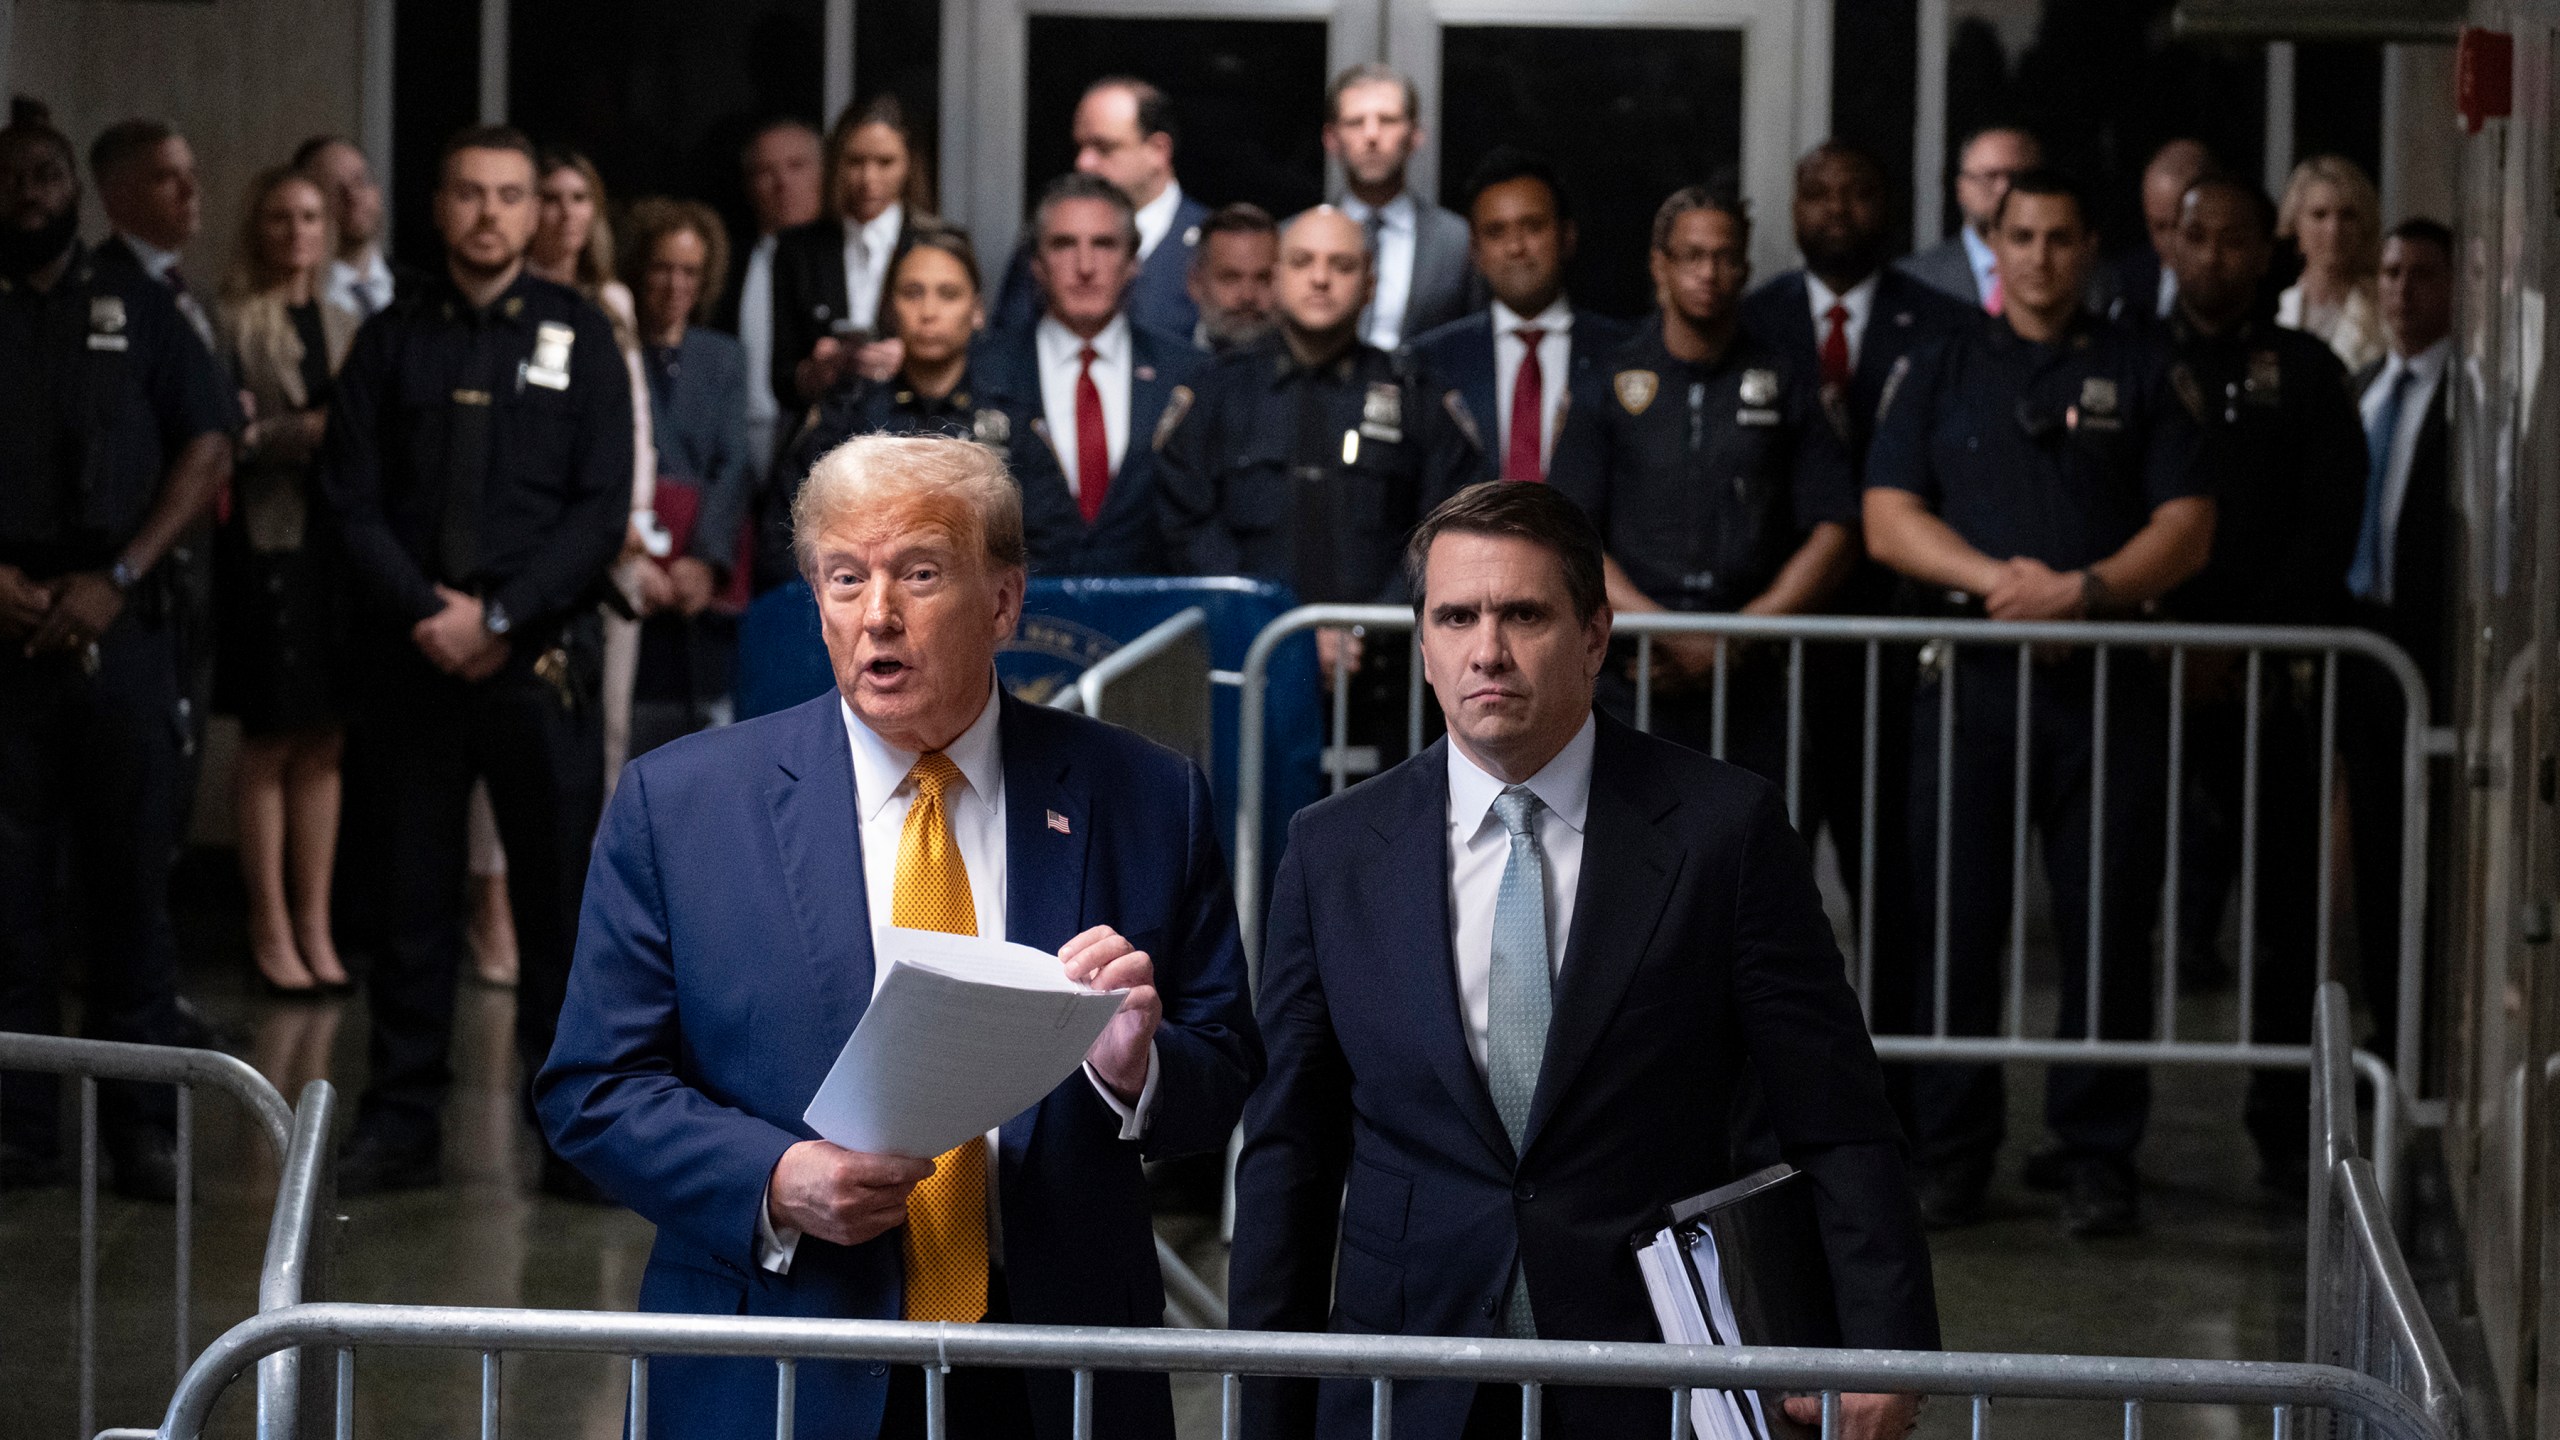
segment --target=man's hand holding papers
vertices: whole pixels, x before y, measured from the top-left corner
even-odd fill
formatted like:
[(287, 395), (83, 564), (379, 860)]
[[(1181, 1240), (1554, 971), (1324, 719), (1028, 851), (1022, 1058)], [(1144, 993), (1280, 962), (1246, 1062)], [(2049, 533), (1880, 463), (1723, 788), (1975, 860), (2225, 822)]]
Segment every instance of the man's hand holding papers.
[(1127, 990), (1121, 1009), (1087, 1053), (1086, 1062), (1125, 1104), (1136, 1105), (1147, 1080), (1152, 1043), (1164, 1010), (1156, 987), (1151, 959), (1110, 926), (1096, 926), (1070, 939), (1060, 952), (1067, 978), (1099, 991)]

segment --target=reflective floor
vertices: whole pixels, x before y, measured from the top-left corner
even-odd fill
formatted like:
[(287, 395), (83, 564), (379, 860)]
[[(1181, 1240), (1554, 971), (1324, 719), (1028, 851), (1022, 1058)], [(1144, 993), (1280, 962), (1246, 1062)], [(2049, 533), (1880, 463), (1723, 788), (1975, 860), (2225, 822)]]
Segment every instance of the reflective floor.
[[(2144, 1166), (2148, 1233), (2104, 1242), (2069, 1241), (2057, 1229), (2054, 1200), (2018, 1185), (2016, 1162), (2038, 1130), (2039, 1074), (2021, 1066), (2012, 1074), (2012, 1139), (1987, 1223), (1933, 1241), (1947, 1344), (1959, 1349), (2273, 1359), (2298, 1358), (2303, 1224), (2297, 1207), (2264, 1199), (2237, 1119), (2242, 1079), (2231, 1071), (2162, 1070)], [(652, 1230), (634, 1215), (535, 1195), (535, 1150), (516, 1109), (509, 993), (466, 982), (459, 1011), (458, 1085), (447, 1127), (447, 1183), (438, 1191), (346, 1202), (330, 1298), (378, 1302), (628, 1308), (635, 1297)], [(79, 1440), (78, 1201), (73, 1190), (0, 1193), (0, 1438)], [(362, 995), (310, 1004), (255, 996), (238, 920), (216, 883), (184, 915), (189, 993), (231, 1032), (239, 1051), (289, 1095), (323, 1074), (341, 1086), (347, 1111), (361, 1082), (366, 1022)], [(97, 1424), (154, 1425), (175, 1373), (172, 1213), (101, 1194)], [(251, 1313), (275, 1166), (264, 1141), (225, 1100), (207, 1096), (197, 1118), (199, 1169), (190, 1348)], [(472, 1355), (366, 1353), (358, 1360), (357, 1434), (394, 1440), (479, 1434), (479, 1364)], [(607, 1438), (620, 1431), (623, 1369), (610, 1358), (511, 1356), (502, 1371), (502, 1434)], [(2120, 1410), (2018, 1402), (1995, 1411), (1993, 1435), (2097, 1436), (2127, 1433)], [(2183, 1407), (2150, 1409), (2142, 1431), (2151, 1437), (2267, 1434), (2268, 1416)], [(1165, 1226), (1205, 1278), (1223, 1283), (1223, 1252), (1205, 1218), (1174, 1216)], [(1216, 1435), (1215, 1381), (1177, 1383), (1184, 1438)], [(2226, 1001), (2187, 1001), (2182, 1034), (2228, 1027)], [(1924, 1417), (1923, 1436), (1969, 1434), (1963, 1405), (1940, 1402)], [(248, 1386), (234, 1386), (216, 1433), (249, 1434)]]

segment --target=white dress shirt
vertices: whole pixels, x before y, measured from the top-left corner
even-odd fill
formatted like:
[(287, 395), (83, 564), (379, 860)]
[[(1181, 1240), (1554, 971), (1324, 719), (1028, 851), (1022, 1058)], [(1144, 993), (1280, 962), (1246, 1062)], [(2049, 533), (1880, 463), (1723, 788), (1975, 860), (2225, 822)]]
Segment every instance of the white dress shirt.
[[(1454, 741), (1448, 745), (1447, 843), (1450, 857), (1452, 937), (1460, 1004), (1470, 1055), (1481, 1074), (1488, 1065), (1492, 933), (1499, 888), (1510, 854), (1509, 834), (1492, 805), (1506, 784), (1477, 766)], [(1597, 722), (1587, 717), (1578, 733), (1526, 785), (1542, 802), (1531, 823), (1544, 860), (1550, 967), (1561, 968), (1571, 925), (1583, 856)]]
[(1130, 326), (1125, 314), (1117, 314), (1088, 342), (1045, 312), (1035, 326), (1035, 346), (1044, 416), (1071, 495), (1079, 495), (1084, 478), (1077, 473), (1079, 434), (1076, 416), (1077, 383), (1082, 369), (1080, 350), (1089, 343), (1096, 353), (1091, 372), (1101, 401), (1109, 466), (1114, 477), (1121, 467), (1128, 443), (1133, 359)]
[(1337, 202), (1337, 208), (1366, 229), (1373, 214), (1378, 217), (1377, 252), (1373, 258), (1375, 285), (1371, 304), (1361, 322), (1361, 338), (1378, 348), (1393, 351), (1398, 345), (1411, 296), (1418, 230), (1415, 202), (1409, 192), (1401, 192), (1382, 207), (1374, 207), (1348, 193)]
[(1138, 258), (1141, 263), (1149, 259), (1170, 232), (1183, 198), (1183, 192), (1178, 181), (1169, 180), (1157, 198), (1135, 210), (1135, 221), (1139, 236)]
[(1538, 348), (1543, 407), (1540, 419), (1540, 468), (1542, 474), (1552, 450), (1568, 391), (1573, 313), (1568, 301), (1561, 295), (1534, 318), (1524, 319), (1497, 298), (1490, 303), (1490, 314), (1494, 336), (1496, 432), (1484, 440), (1495, 452), (1497, 463), (1508, 454), (1515, 386), (1528, 346), (1517, 332), (1526, 327), (1543, 331)]
[(1846, 310), (1843, 324), (1850, 370), (1854, 375), (1862, 354), (1863, 334), (1873, 310), (1878, 278), (1872, 274), (1844, 292), (1835, 292), (1808, 269), (1803, 277), (1813, 322), (1817, 357), (1829, 331), (1828, 313), (1835, 303)]
[[(945, 813), (967, 875), (981, 936), (1004, 937), (1006, 909), (1005, 798), (1000, 732), (1001, 691), (994, 684), (978, 718), (944, 750), (965, 783), (944, 796)], [(911, 774), (919, 755), (895, 748), (862, 723), (840, 697), (839, 704), (850, 747), (867, 908), (874, 932), (892, 925), (899, 848), (917, 790)], [(1120, 1139), (1140, 1139), (1154, 1102), (1158, 1072), (1152, 1043), (1146, 1077), (1137, 1104), (1124, 1103), (1088, 1064), (1084, 1072), (1102, 1099), (1121, 1119)], [(788, 1274), (800, 1232), (772, 1227), (769, 1204), (759, 1208), (757, 1258), (763, 1270)], [(990, 1131), (988, 1151), (991, 1243), (997, 1219), (996, 1140)], [(886, 977), (888, 966), (874, 964), (874, 994)]]
[(2412, 358), (2392, 354), (2359, 401), (2359, 411), (2368, 436), (2372, 434), (2383, 405), (2402, 371), (2413, 377), (2404, 392), (2384, 475), (2375, 599), (2383, 605), (2392, 604), (2398, 524), (2407, 496), (2415, 454), (2429, 409), (2434, 404), (2449, 361), (2451, 337), (2440, 340)]
[(775, 233), (759, 237), (750, 251), (742, 277), (739, 297), (738, 338), (745, 353), (746, 415), (751, 425), (760, 421), (769, 426), (778, 418), (778, 403), (772, 390), (773, 308), (772, 265), (779, 238)]
[(904, 220), (902, 204), (893, 202), (871, 221), (847, 228), (844, 255), (847, 290), (847, 311), (844, 318), (853, 328), (877, 335), (882, 290)]
[(368, 248), (363, 266), (352, 265), (343, 259), (334, 259), (329, 266), (325, 291), (329, 303), (358, 316), (369, 316), (388, 308), (395, 297), (394, 279), (380, 249)]
[[(177, 266), (181, 257), (177, 252), (161, 249), (128, 233), (115, 232), (137, 257), (146, 273), (154, 281), (167, 287), (169, 272)], [(210, 351), (217, 347), (210, 314), (191, 290), (174, 292), (173, 298), (182, 315)]]
[(1975, 282), (1978, 305), (1987, 305), (1997, 268), (1996, 257), (1985, 239), (1968, 224), (1960, 227), (1959, 232)]

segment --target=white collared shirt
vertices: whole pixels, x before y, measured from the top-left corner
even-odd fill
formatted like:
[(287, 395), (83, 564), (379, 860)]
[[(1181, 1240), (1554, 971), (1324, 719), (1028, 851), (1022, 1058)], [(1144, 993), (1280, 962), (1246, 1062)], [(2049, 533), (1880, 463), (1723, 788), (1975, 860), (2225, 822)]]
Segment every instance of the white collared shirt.
[(1551, 454), (1568, 390), (1573, 313), (1569, 302), (1561, 295), (1534, 318), (1524, 319), (1497, 298), (1490, 303), (1490, 315), (1494, 337), (1496, 433), (1484, 438), (1499, 463), (1508, 453), (1515, 385), (1528, 348), (1518, 332), (1525, 327), (1543, 331), (1538, 349), (1543, 408), (1540, 418), (1540, 474)]
[(2393, 601), (2398, 523), (2406, 501), (2415, 454), (2427, 414), (2435, 401), (2449, 361), (2451, 342), (2447, 336), (2411, 358), (2393, 353), (2360, 399), (2358, 408), (2368, 437), (2372, 434), (2383, 404), (2403, 370), (2412, 377), (2404, 392), (2383, 479), (2384, 486), (2374, 600), (2387, 606)]
[(847, 289), (846, 321), (854, 328), (877, 335), (882, 290), (904, 220), (902, 203), (893, 202), (871, 221), (856, 226), (847, 221), (844, 260)]
[[(990, 677), (989, 695), (977, 719), (942, 751), (959, 771), (964, 785), (944, 794), (945, 814), (966, 871), (980, 936), (1006, 936), (1006, 818), (1000, 729), (1001, 691)], [(850, 746), (866, 902), (873, 933), (892, 925), (899, 845), (918, 790), (911, 775), (919, 755), (893, 747), (863, 723), (839, 697), (840, 712)], [(1151, 1042), (1146, 1078), (1136, 1105), (1125, 1104), (1088, 1064), (1083, 1071), (1102, 1099), (1121, 1119), (1120, 1139), (1138, 1140), (1153, 1109), (1159, 1070)], [(773, 1273), (788, 1273), (801, 1233), (771, 1226), (769, 1203), (758, 1206), (757, 1263)], [(988, 1151), (991, 1240), (997, 1233), (996, 1136), (990, 1131)], [(888, 966), (874, 964), (874, 995), (886, 977)]]
[(1987, 307), (1997, 269), (1996, 257), (1985, 239), (1968, 224), (1960, 227), (1959, 231), (1974, 278), (1978, 305)]
[(1813, 321), (1817, 356), (1829, 332), (1828, 313), (1835, 303), (1846, 309), (1843, 330), (1847, 346), (1849, 368), (1854, 375), (1862, 354), (1863, 333), (1872, 314), (1877, 286), (1877, 275), (1871, 274), (1844, 292), (1834, 292), (1817, 276), (1807, 269), (1804, 276), (1808, 301)]
[(1183, 192), (1178, 181), (1169, 179), (1164, 188), (1155, 199), (1135, 210), (1135, 221), (1139, 236), (1138, 258), (1142, 263), (1151, 257), (1170, 232), (1183, 198)]
[(178, 252), (161, 249), (127, 232), (115, 231), (115, 235), (135, 254), (147, 275), (154, 281), (165, 284), (168, 271), (177, 265), (181, 257)]
[(778, 418), (778, 404), (772, 389), (773, 310), (772, 267), (779, 236), (770, 233), (758, 238), (749, 255), (741, 281), (737, 335), (745, 354), (746, 414), (749, 421), (770, 424)]
[(1130, 326), (1125, 314), (1117, 314), (1088, 342), (1045, 312), (1035, 326), (1035, 346), (1044, 416), (1071, 495), (1080, 496), (1085, 477), (1077, 473), (1080, 435), (1076, 417), (1077, 383), (1083, 368), (1079, 353), (1088, 343), (1096, 351), (1091, 373), (1100, 398), (1110, 470), (1116, 477), (1128, 445), (1133, 359)]
[(1399, 343), (1412, 289), (1418, 230), (1416, 204), (1409, 192), (1400, 192), (1383, 206), (1374, 208), (1354, 195), (1344, 195), (1336, 205), (1347, 217), (1366, 228), (1373, 214), (1378, 217), (1377, 252), (1373, 259), (1374, 290), (1371, 304), (1361, 321), (1361, 339), (1391, 352)]
[(394, 278), (379, 248), (368, 248), (363, 266), (352, 265), (343, 259), (334, 259), (329, 266), (325, 294), (329, 303), (358, 316), (369, 316), (388, 308), (395, 297)]
[[(1448, 746), (1448, 807), (1446, 829), (1450, 866), (1452, 939), (1461, 1012), (1470, 1053), (1480, 1073), (1488, 1066), (1492, 933), (1500, 883), (1510, 855), (1508, 833), (1492, 805), (1506, 784), (1477, 766), (1453, 739)], [(1597, 723), (1587, 716), (1581, 728), (1557, 755), (1525, 783), (1542, 803), (1531, 821), (1544, 861), (1550, 966), (1560, 969), (1569, 937), (1583, 857)]]

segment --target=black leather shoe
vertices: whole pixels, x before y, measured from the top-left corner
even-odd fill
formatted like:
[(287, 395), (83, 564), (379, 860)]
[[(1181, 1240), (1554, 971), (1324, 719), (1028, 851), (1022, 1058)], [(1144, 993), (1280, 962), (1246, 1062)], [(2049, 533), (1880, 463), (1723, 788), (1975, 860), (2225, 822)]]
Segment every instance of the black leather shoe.
[(177, 1191), (177, 1172), (174, 1135), (146, 1124), (120, 1134), (109, 1134), (104, 1141), (112, 1166), (111, 1186), (116, 1193), (130, 1199), (162, 1203), (174, 1202)]
[(342, 1198), (429, 1188), (441, 1184), (440, 1145), (434, 1140), (404, 1140), (359, 1126), (340, 1153), (337, 1189)]
[(2023, 1167), (2022, 1180), (2027, 1189), (2041, 1193), (2060, 1193), (2067, 1190), (2071, 1181), (2074, 1157), (2059, 1144), (2049, 1143), (2028, 1155)]
[(2138, 1179), (2130, 1162), (2112, 1158), (2082, 1158), (2073, 1163), (2063, 1210), (2065, 1231), (2077, 1238), (2093, 1238), (2137, 1233), (2141, 1228)]
[(1943, 1163), (1927, 1169), (1918, 1176), (1916, 1187), (1919, 1208), (1924, 1225), (1933, 1231), (1968, 1227), (1984, 1219), (1989, 1172), (1988, 1162), (1968, 1160)]
[(546, 1152), (541, 1167), (539, 1187), (543, 1193), (563, 1200), (592, 1205), (613, 1205), (613, 1199), (574, 1166), (556, 1156)]
[(69, 1169), (59, 1154), (44, 1154), (13, 1144), (0, 1141), (0, 1191), (47, 1188), (65, 1184), (69, 1177)]

